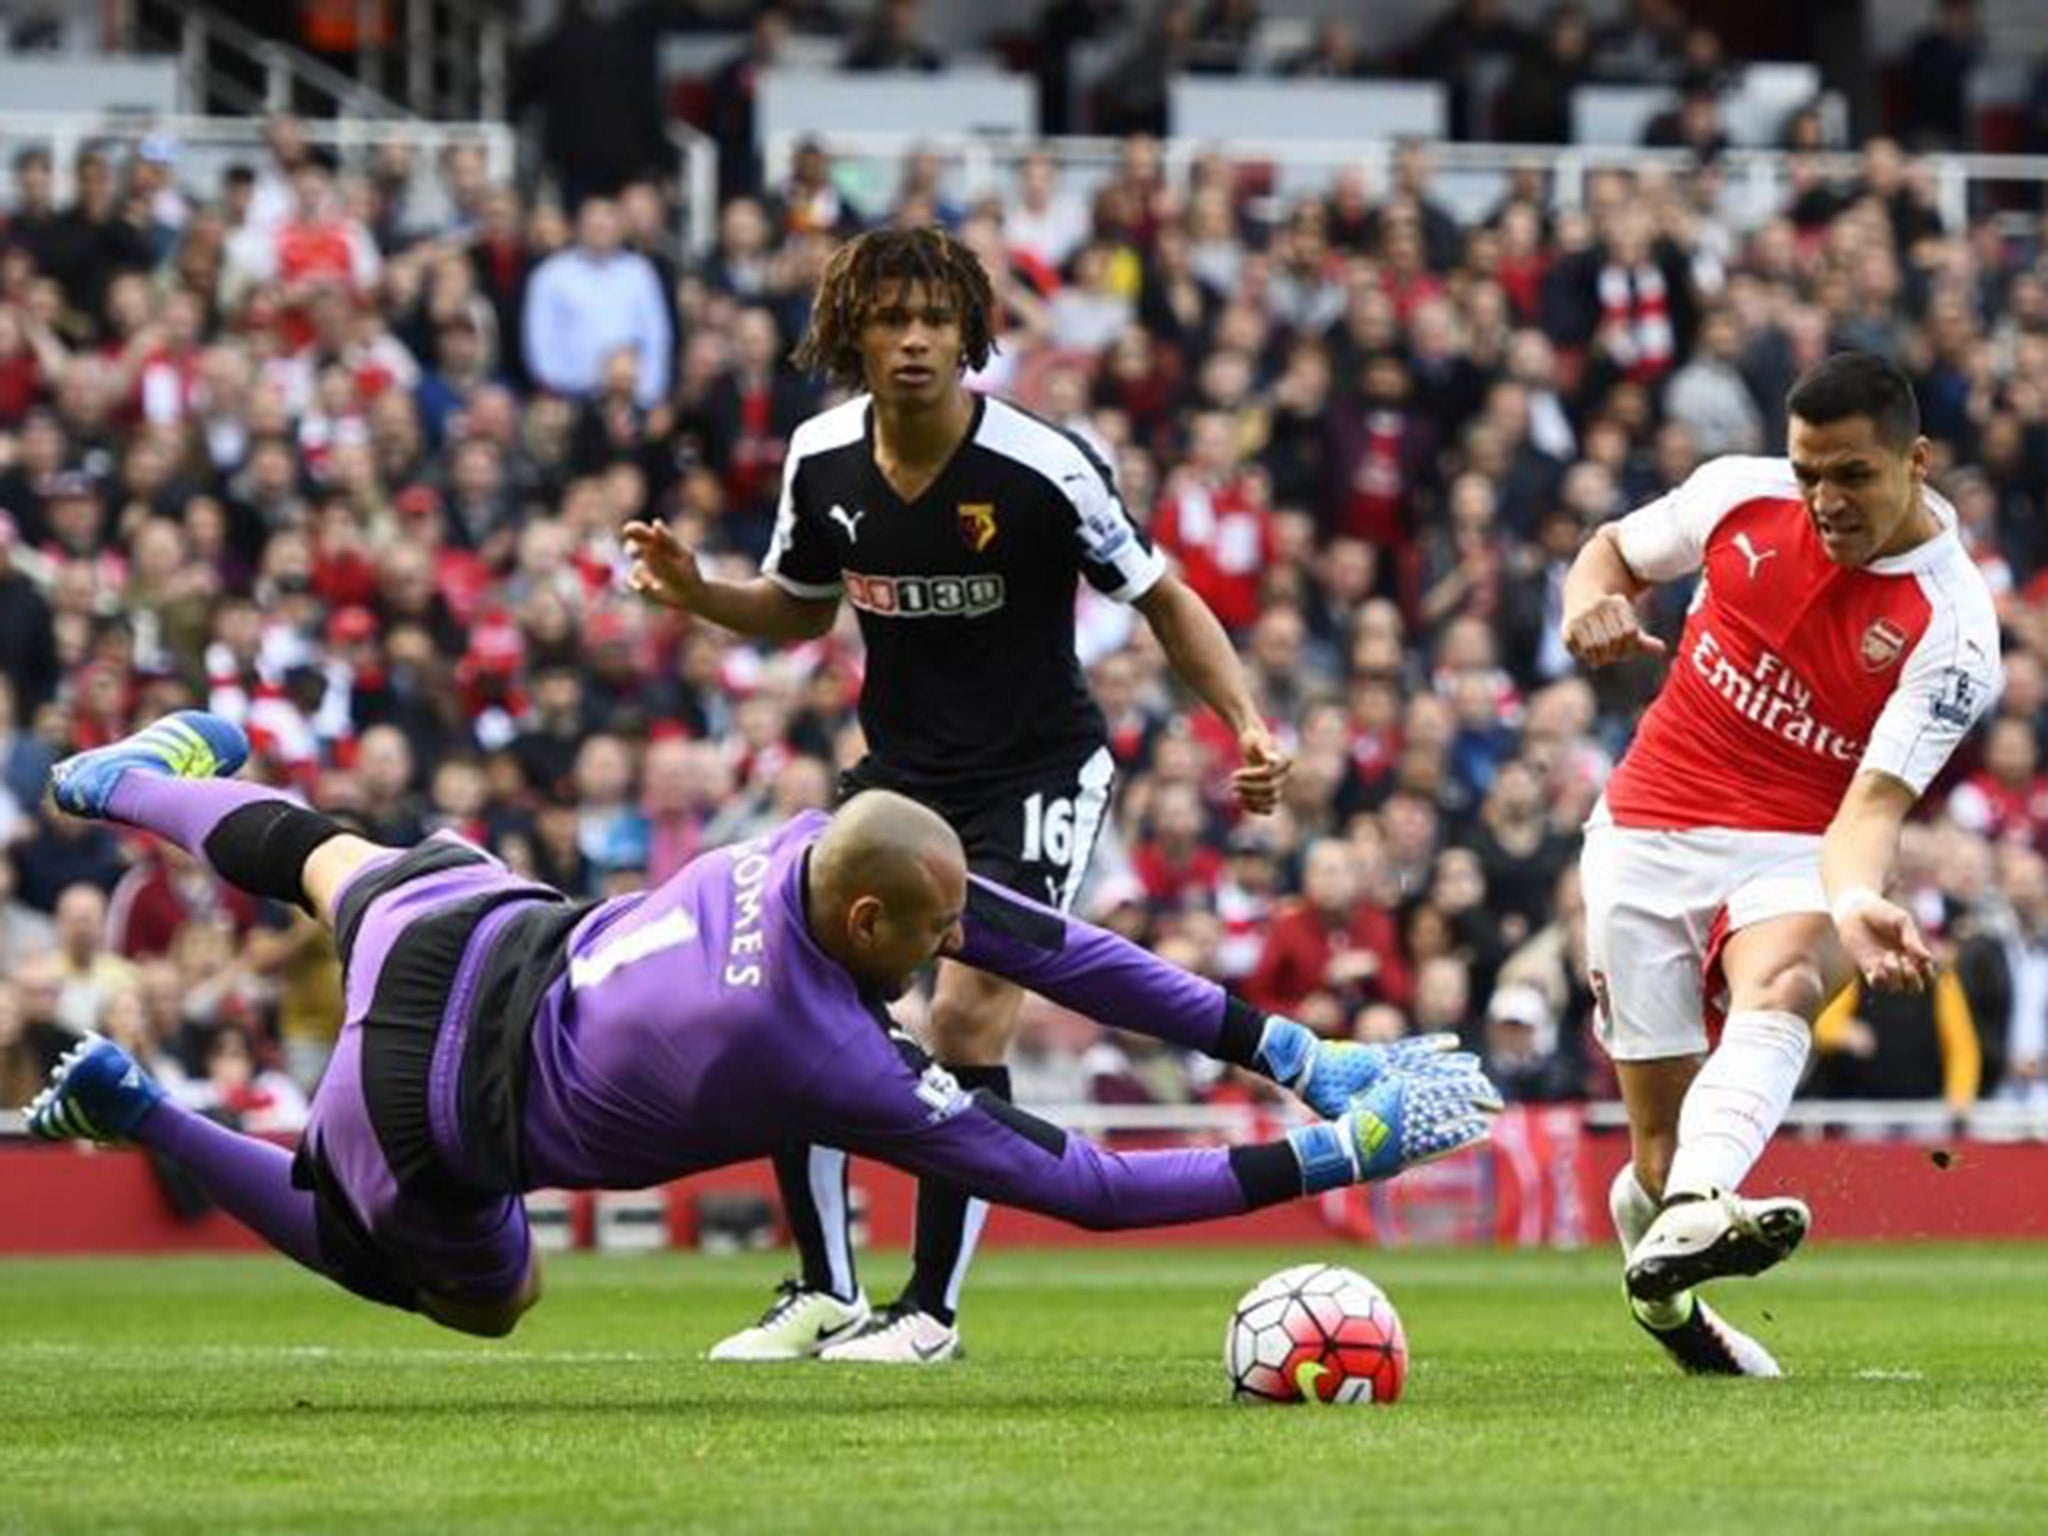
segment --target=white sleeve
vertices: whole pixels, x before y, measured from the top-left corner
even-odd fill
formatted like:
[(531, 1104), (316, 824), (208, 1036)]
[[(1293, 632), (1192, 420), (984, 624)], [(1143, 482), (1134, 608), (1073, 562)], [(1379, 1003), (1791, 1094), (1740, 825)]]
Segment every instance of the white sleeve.
[(1090, 585), (1121, 603), (1133, 603), (1153, 588), (1166, 573), (1165, 562), (1122, 503), (1107, 465), (1077, 439), (1073, 440), (1086, 464), (1084, 469), (1059, 475), (1061, 490), (1075, 517), (1074, 529), (1081, 572)]
[(793, 436), (783, 467), (781, 490), (769, 548), (762, 563), (762, 573), (795, 597), (812, 600), (835, 598), (842, 592), (843, 582), (838, 558), (823, 535), (815, 508), (808, 511), (798, 502), (797, 475), (805, 453), (799, 436)]
[(1959, 578), (1930, 581), (1930, 594), (1939, 604), (1921, 639), (1903, 665), (1899, 683), (1880, 714), (1858, 769), (1881, 771), (1908, 784), (1916, 794), (1923, 793), (1956, 748), (1994, 704), (2003, 686), (1998, 628), (1989, 593), (1973, 569)]
[(1703, 566), (1708, 538), (1721, 519), (1732, 509), (1759, 496), (1797, 494), (1785, 461), (1728, 455), (1703, 463), (1680, 485), (1658, 499), (1623, 516), (1616, 526), (1621, 552), (1632, 573), (1651, 583), (1668, 582), (1693, 573)]

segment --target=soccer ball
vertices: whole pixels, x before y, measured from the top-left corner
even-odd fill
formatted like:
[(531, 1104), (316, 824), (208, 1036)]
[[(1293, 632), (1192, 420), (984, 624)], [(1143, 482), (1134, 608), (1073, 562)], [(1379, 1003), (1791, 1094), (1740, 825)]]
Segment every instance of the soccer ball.
[(1314, 1263), (1290, 1267), (1261, 1281), (1240, 1299), (1228, 1327), (1224, 1353), (1234, 1399), (1244, 1402), (1394, 1403), (1402, 1393), (1409, 1359), (1402, 1324), (1389, 1299), (1370, 1279), (1346, 1267)]

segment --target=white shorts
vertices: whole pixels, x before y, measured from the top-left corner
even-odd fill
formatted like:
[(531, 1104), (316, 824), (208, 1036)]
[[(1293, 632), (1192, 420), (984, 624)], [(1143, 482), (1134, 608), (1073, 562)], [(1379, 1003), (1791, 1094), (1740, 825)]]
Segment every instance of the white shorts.
[(1644, 1061), (1704, 1053), (1708, 1043), (1703, 1014), (1705, 969), (1715, 923), (1724, 913), (1729, 934), (1770, 918), (1830, 910), (1820, 875), (1820, 835), (1726, 829), (1650, 830), (1614, 826), (1603, 800), (1589, 820), (1581, 860), (1589, 972), (1596, 1000), (1596, 1034), (1615, 1061)]

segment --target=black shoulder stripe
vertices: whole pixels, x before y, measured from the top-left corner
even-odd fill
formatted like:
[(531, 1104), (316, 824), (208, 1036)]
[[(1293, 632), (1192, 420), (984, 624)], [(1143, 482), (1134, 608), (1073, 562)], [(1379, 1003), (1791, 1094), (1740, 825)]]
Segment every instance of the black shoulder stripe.
[(978, 924), (1049, 953), (1057, 953), (1064, 950), (1066, 923), (1058, 914), (1023, 899), (990, 882), (970, 877), (966, 906), (967, 916)]
[(1074, 446), (1096, 473), (1111, 496), (1120, 500), (1113, 469), (1084, 438), (1077, 433), (1055, 424), (1048, 424)]

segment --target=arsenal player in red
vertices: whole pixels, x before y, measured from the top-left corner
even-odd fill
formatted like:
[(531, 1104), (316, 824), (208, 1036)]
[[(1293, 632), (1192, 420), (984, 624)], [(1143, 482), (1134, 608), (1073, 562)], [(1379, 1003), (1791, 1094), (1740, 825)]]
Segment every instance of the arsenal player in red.
[[(1582, 864), (1599, 1035), (1617, 1064), (1634, 1150), (1610, 1195), (1617, 1229), (1628, 1249), (1627, 1288), (1637, 1317), (1689, 1371), (1775, 1376), (1771, 1355), (1706, 1309), (1693, 1287), (1722, 1275), (1759, 1273), (1788, 1255), (1806, 1233), (1810, 1212), (1798, 1199), (1746, 1199), (1735, 1193), (1781, 1120), (1808, 1056), (1812, 1020), (1852, 975), (1877, 988), (1925, 988), (1934, 962), (1908, 911), (1884, 896), (1901, 824), (1944, 762), (1995, 700), (2003, 679), (1992, 597), (1958, 538), (1954, 510), (1926, 484), (1931, 454), (1908, 378), (1880, 356), (1844, 352), (1812, 368), (1790, 390), (1787, 458), (1716, 458), (1663, 498), (1601, 529), (1580, 553), (1567, 582), (1562, 633), (1573, 654), (1590, 667), (1667, 649), (1641, 626), (1633, 600), (1650, 585), (1698, 575), (1698, 589), (1665, 683), (1589, 824)], [(1725, 1024), (1710, 1054), (1704, 1015), (1725, 1005)]]

